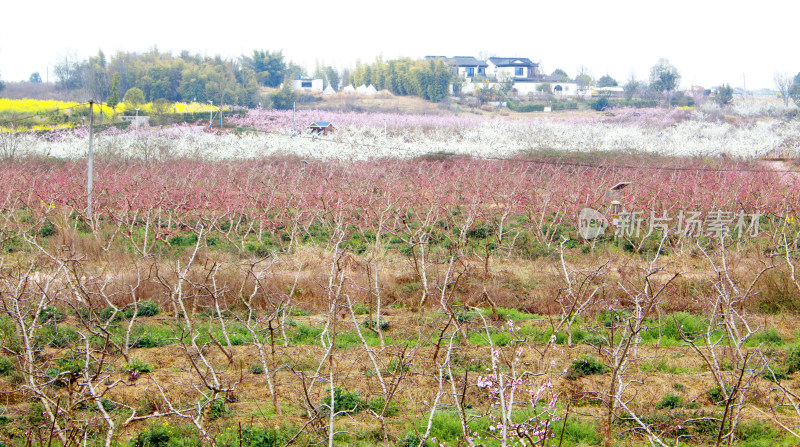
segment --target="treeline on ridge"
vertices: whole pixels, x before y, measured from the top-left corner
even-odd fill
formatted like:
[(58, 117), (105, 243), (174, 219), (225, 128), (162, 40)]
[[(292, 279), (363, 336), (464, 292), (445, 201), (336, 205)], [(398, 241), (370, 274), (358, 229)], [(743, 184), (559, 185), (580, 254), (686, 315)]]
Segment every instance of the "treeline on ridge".
[[(129, 89), (136, 88), (142, 91), (144, 101), (151, 102), (158, 100), (228, 104), (250, 107), (271, 106), (271, 97), (263, 94), (259, 87), (278, 87), (286, 80), (308, 75), (304, 68), (285, 59), (281, 51), (253, 50), (252, 54), (233, 59), (224, 59), (219, 56), (204, 56), (183, 51), (177, 55), (153, 49), (145, 53), (119, 52), (109, 58), (101, 51), (96, 55), (84, 60), (66, 57), (54, 67), (56, 86), (65, 91), (82, 91), (87, 98), (111, 102), (110, 98), (122, 98)], [(450, 68), (441, 60), (413, 60), (408, 58), (385, 62), (379, 59), (372, 64), (358, 64), (352, 73), (346, 69), (340, 72), (333, 67), (317, 65), (314, 77), (323, 79), (326, 87), (330, 84), (335, 89), (348, 85), (374, 85), (378, 90), (386, 89), (397, 95), (415, 95), (431, 101), (439, 101), (447, 95), (452, 74)]]

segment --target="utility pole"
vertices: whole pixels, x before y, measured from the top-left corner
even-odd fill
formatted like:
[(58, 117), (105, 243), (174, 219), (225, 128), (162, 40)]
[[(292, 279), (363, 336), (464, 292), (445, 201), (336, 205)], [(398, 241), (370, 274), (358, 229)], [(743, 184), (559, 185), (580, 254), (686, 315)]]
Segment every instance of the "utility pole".
[(93, 178), (93, 100), (89, 100), (90, 108), (90, 117), (89, 140), (88, 163), (88, 175), (87, 190), (88, 194), (87, 199), (87, 215), (90, 227), (92, 227), (92, 200)]
[(211, 128), (213, 124), (213, 100), (209, 100), (210, 106), (210, 110), (209, 127)]
[(743, 78), (743, 98), (747, 99), (746, 98), (747, 93), (746, 86), (746, 79), (745, 74), (744, 72), (742, 76)]

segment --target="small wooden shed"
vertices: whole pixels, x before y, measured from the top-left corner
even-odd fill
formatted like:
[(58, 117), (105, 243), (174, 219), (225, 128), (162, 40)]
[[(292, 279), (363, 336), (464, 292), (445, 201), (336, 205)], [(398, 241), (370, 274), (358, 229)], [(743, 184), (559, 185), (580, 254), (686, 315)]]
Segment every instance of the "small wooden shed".
[(330, 133), (332, 134), (335, 129), (332, 123), (323, 121), (316, 121), (311, 123), (308, 127), (312, 133), (322, 133), (325, 137)]

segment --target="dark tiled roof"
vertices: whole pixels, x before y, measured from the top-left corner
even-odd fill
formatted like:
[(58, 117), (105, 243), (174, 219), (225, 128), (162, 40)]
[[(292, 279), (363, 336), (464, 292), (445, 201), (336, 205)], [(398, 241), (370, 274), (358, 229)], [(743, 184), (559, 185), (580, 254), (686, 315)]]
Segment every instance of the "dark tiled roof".
[(456, 56), (448, 59), (447, 58), (447, 62), (455, 66), (464, 67), (471, 67), (469, 66), (478, 67), (487, 67), (488, 65), (486, 62), (479, 60), (474, 57), (470, 56)]
[(489, 60), (491, 62), (496, 66), (535, 66), (539, 65), (526, 58), (516, 58), (494, 57), (490, 57)]

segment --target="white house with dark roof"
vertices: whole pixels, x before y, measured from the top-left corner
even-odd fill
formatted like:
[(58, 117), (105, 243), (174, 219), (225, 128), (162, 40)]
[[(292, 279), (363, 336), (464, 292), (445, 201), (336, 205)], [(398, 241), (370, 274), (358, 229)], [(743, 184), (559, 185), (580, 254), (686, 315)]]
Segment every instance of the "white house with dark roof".
[[(462, 93), (473, 93), (479, 88), (487, 88), (498, 87), (501, 81), (513, 79), (512, 92), (518, 96), (529, 95), (542, 95), (547, 90), (558, 98), (563, 98), (581, 96), (587, 96), (587, 92), (580, 92), (575, 82), (559, 82), (559, 80), (540, 73), (539, 64), (532, 61), (528, 58), (519, 57), (515, 58), (507, 57), (491, 57), (485, 62), (471, 56), (457, 56), (453, 57), (439, 56), (426, 56), (425, 60), (442, 59), (452, 66), (454, 72), (466, 80), (460, 87)], [(451, 84), (451, 94), (454, 88)]]
[(536, 80), (540, 77), (539, 68), (539, 64), (533, 62), (527, 58), (490, 57), (487, 61), (487, 66), (486, 73), (488, 77), (500, 80), (501, 79), (513, 78), (517, 80), (529, 79)]
[(486, 70), (489, 64), (472, 56), (455, 56), (450, 58), (443, 56), (426, 56), (425, 60), (438, 59), (442, 59), (451, 66), (453, 67), (455, 74), (468, 79), (486, 77)]
[(447, 62), (455, 68), (457, 74), (465, 78), (486, 77), (486, 71), (488, 64), (471, 56), (456, 56), (447, 59)]

